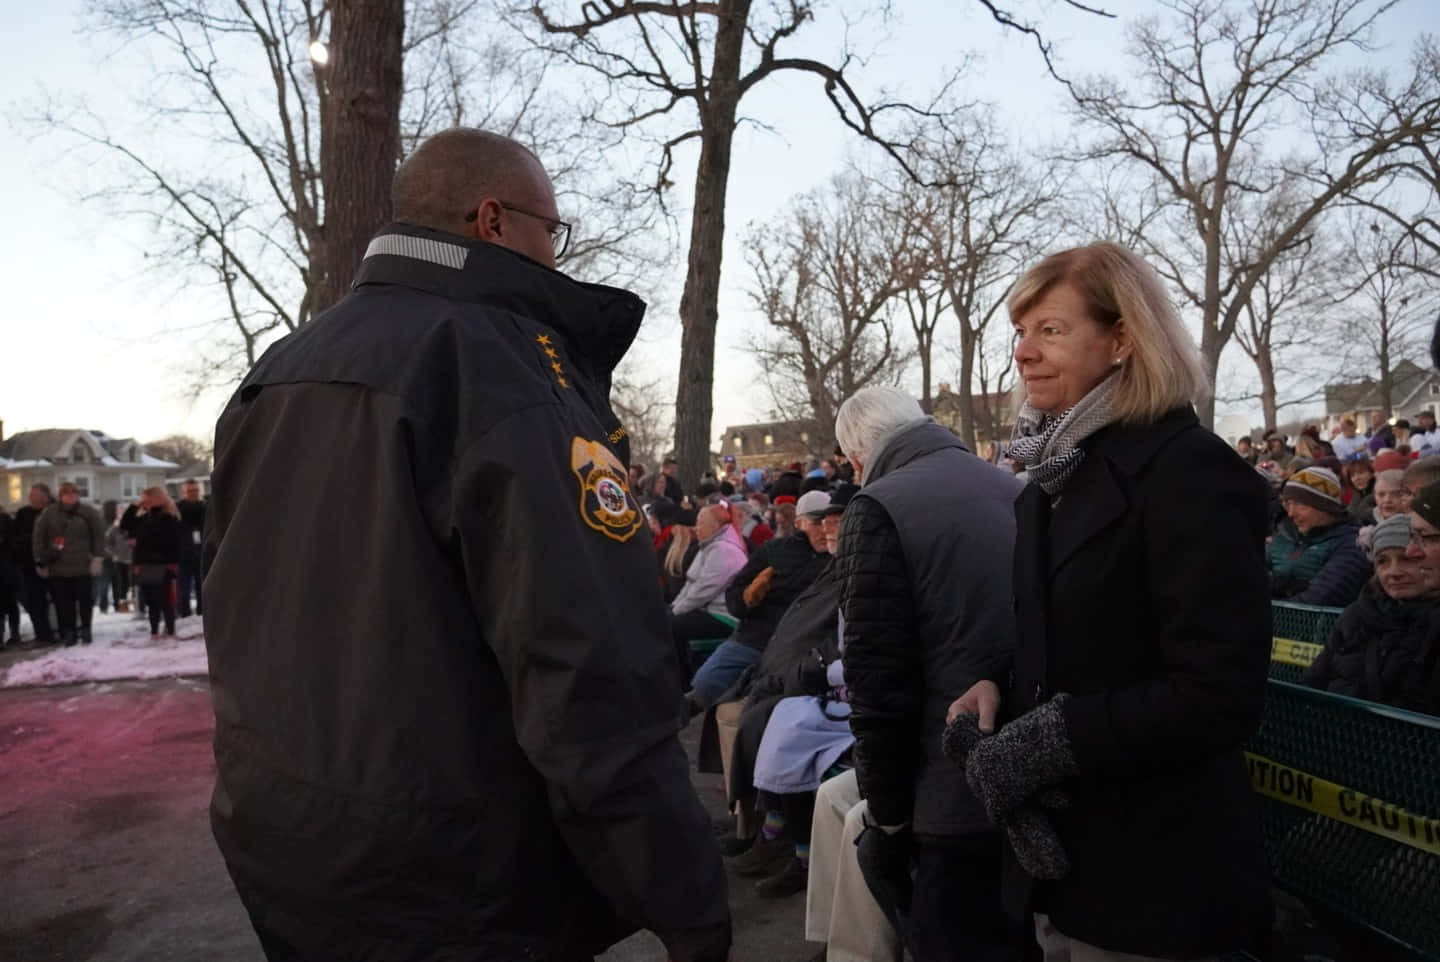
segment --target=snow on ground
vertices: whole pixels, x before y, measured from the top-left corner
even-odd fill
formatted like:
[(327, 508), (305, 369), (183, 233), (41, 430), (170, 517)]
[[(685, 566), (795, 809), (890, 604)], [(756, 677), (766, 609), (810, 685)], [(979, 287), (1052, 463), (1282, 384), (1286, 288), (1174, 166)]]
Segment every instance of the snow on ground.
[(207, 665), (202, 623), (198, 616), (177, 621), (177, 638), (151, 640), (148, 619), (137, 618), (134, 613), (97, 613), (94, 617), (91, 646), (49, 647), (0, 655), (0, 688), (37, 687), (133, 679), (146, 679), (207, 674)]

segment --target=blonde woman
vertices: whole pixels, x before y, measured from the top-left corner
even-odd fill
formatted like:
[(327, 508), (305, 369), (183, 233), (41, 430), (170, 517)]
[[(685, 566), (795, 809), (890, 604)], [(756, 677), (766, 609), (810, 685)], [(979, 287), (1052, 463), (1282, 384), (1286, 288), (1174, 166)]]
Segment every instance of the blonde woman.
[(121, 525), (134, 539), (133, 560), (138, 588), (143, 595), (152, 631), (152, 640), (159, 638), (160, 623), (164, 621), (166, 638), (175, 638), (176, 604), (176, 581), (178, 574), (183, 532), (178, 508), (162, 486), (144, 489), (139, 501), (127, 511)]
[[(1199, 355), (1156, 274), (1135, 254), (1114, 244), (1100, 243), (1052, 254), (1019, 279), (1008, 303), (1015, 334), (1014, 354), (1027, 394), (1010, 456), (1024, 463), (1028, 483), (1016, 501), (1015, 593), (1017, 644), (1014, 657), (952, 704), (946, 742), (992, 819), (1003, 826), (1048, 827), (1059, 851), (1010, 829), (1015, 871), (1006, 872), (1006, 902), (1035, 914), (1036, 933), (1047, 960), (1200, 959), (1255, 945), (1268, 930), (1273, 909), (1258, 817), (1241, 749), (1259, 719), (1269, 652), (1270, 618), (1265, 553), (1265, 484), (1221, 439), (1201, 426), (1190, 403), (1209, 387)], [(1063, 811), (1040, 806), (1059, 788), (1069, 799)], [(950, 737), (968, 724), (979, 740)]]

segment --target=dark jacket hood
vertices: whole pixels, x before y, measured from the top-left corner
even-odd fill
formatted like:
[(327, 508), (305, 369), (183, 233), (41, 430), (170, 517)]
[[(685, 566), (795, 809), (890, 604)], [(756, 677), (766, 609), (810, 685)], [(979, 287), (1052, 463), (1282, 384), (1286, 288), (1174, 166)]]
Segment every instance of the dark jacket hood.
[(587, 363), (593, 377), (608, 394), (612, 372), (634, 341), (645, 312), (645, 303), (632, 292), (604, 285), (583, 283), (504, 247), (414, 225), (395, 222), (379, 232), (372, 241), (355, 279), (354, 288), (373, 283), (404, 285), (453, 299), (484, 303), (531, 318), (561, 332), (572, 354)]

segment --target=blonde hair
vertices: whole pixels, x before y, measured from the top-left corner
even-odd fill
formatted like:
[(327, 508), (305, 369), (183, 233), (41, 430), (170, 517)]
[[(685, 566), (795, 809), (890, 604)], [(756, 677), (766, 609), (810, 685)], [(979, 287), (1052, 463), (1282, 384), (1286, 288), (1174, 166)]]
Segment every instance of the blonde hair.
[(1118, 421), (1137, 425), (1153, 422), (1174, 408), (1209, 395), (1210, 386), (1200, 354), (1154, 270), (1135, 253), (1113, 242), (1099, 242), (1051, 254), (1024, 274), (1013, 286), (1007, 304), (1012, 320), (1024, 314), (1058, 284), (1069, 283), (1081, 295), (1091, 318), (1108, 329), (1123, 321), (1131, 348), (1115, 375), (1113, 408)]
[(679, 577), (684, 574), (684, 558), (695, 538), (694, 528), (684, 525), (676, 524), (671, 527), (671, 542), (663, 563), (664, 571), (672, 577)]
[(163, 513), (168, 514), (177, 519), (181, 518), (178, 508), (166, 490), (161, 485), (145, 489), (142, 493), (154, 503), (158, 505)]

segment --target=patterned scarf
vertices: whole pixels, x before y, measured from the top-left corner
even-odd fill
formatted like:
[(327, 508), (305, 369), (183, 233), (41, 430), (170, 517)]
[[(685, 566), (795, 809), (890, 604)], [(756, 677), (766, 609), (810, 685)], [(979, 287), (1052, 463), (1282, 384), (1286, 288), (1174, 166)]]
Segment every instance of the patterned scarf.
[(1112, 406), (1114, 388), (1113, 377), (1108, 377), (1057, 419), (1024, 403), (1017, 417), (1015, 436), (1007, 455), (1025, 466), (1028, 480), (1035, 482), (1050, 496), (1056, 495), (1083, 460), (1085, 454), (1080, 442), (1114, 421)]

